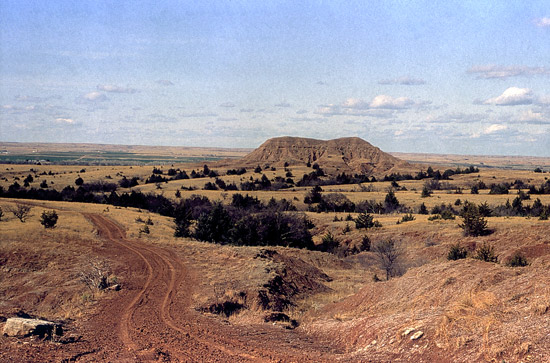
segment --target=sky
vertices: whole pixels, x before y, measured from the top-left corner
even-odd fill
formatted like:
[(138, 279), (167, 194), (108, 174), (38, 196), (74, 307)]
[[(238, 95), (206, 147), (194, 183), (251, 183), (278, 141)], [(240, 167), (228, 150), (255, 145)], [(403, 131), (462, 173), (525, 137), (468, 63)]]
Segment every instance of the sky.
[(171, 1), (1, 0), (0, 5), (0, 141), (31, 142), (67, 142), (180, 146), (256, 147), (271, 137), (294, 136), (328, 139), (357, 135), (385, 151), (464, 154), (550, 156), (550, 1), (538, 1)]

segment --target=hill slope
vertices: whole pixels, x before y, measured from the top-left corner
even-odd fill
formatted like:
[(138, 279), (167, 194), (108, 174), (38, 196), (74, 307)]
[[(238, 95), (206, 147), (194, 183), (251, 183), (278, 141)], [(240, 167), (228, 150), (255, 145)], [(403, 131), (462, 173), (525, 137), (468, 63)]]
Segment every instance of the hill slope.
[(290, 165), (302, 165), (308, 163), (318, 163), (323, 169), (336, 169), (360, 173), (373, 174), (384, 173), (397, 167), (403, 168), (408, 166), (408, 163), (384, 152), (362, 139), (355, 137), (342, 138), (330, 140), (323, 140), (295, 137), (280, 137), (267, 140), (257, 149), (243, 158), (242, 162), (247, 165), (257, 164), (282, 165), (286, 162)]

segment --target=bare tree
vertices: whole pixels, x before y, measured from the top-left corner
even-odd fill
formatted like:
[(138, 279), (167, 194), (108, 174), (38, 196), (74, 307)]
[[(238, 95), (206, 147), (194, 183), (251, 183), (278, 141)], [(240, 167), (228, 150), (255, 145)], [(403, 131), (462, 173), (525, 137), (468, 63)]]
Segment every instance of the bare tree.
[(396, 246), (394, 241), (390, 239), (377, 243), (372, 249), (376, 256), (380, 265), (386, 272), (386, 280), (395, 275), (397, 271), (398, 261), (402, 253), (400, 249)]
[(29, 215), (31, 210), (31, 207), (29, 206), (17, 203), (15, 208), (9, 208), (10, 212), (14, 214), (23, 224)]

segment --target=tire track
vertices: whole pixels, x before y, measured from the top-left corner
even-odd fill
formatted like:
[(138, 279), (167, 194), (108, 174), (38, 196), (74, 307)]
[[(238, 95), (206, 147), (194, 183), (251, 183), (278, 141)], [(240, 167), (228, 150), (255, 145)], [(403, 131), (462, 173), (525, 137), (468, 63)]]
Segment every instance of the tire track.
[[(210, 349), (216, 349), (226, 356), (231, 356), (235, 359), (256, 361), (265, 359), (244, 352), (231, 349), (222, 344), (213, 341), (212, 337), (203, 337), (193, 333), (191, 329), (186, 330), (178, 326), (171, 314), (170, 308), (174, 301), (174, 297), (178, 287), (185, 277), (183, 273), (184, 268), (180, 261), (173, 257), (173, 262), (154, 248), (126, 239), (124, 230), (117, 224), (102, 215), (90, 213), (83, 213), (97, 228), (101, 236), (129, 250), (138, 256), (146, 266), (147, 272), (146, 281), (130, 303), (125, 307), (119, 324), (118, 335), (127, 349), (138, 355), (142, 355), (142, 347), (138, 346), (133, 338), (131, 332), (137, 330), (133, 326), (137, 309), (147, 307), (157, 310), (163, 324), (170, 329)], [(160, 301), (146, 299), (147, 295), (164, 282), (166, 285), (166, 291)], [(185, 299), (187, 307), (190, 302), (188, 293)], [(164, 272), (168, 272), (167, 281), (164, 281)], [(185, 325), (192, 326), (191, 322), (187, 321)], [(158, 271), (152, 265), (159, 265)]]

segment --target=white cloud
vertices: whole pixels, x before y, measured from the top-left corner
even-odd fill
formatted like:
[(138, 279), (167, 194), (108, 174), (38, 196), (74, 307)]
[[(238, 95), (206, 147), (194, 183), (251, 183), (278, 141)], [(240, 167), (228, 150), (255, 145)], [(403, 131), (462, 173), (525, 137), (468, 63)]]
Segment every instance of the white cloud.
[(418, 85), (422, 85), (426, 84), (426, 81), (422, 79), (412, 78), (408, 76), (404, 76), (398, 78), (381, 80), (377, 83), (383, 85), (406, 85), (411, 86)]
[(500, 124), (492, 124), (484, 129), (483, 133), (487, 135), (490, 134), (492, 134), (504, 131), (508, 129), (508, 126)]
[(546, 67), (513, 66), (484, 65), (477, 65), (467, 70), (467, 73), (477, 75), (476, 79), (506, 79), (512, 77), (520, 77), (518, 76), (528, 77), (540, 75), (550, 75), (550, 69)]
[(75, 120), (70, 118), (57, 118), (54, 120), (58, 123), (67, 124), (75, 124)]
[(304, 109), (299, 109), (301, 110), (297, 110), (296, 113), (297, 114), (304, 114), (308, 112), (308, 111)]
[(242, 113), (249, 113), (254, 111), (254, 109), (248, 108), (245, 108), (238, 110)]
[(550, 113), (536, 110), (529, 109), (521, 113), (519, 117), (519, 121), (521, 122), (533, 124), (550, 124)]
[(414, 103), (412, 100), (406, 97), (393, 98), (393, 97), (386, 95), (379, 95), (374, 98), (371, 102), (369, 106), (372, 108), (393, 109), (403, 109), (411, 107)]
[(544, 18), (539, 18), (535, 20), (535, 25), (538, 27), (550, 27), (550, 17), (542, 17)]
[(369, 108), (369, 103), (361, 99), (349, 98), (342, 103), (342, 107), (346, 108), (357, 109), (365, 109)]
[(82, 96), (82, 98), (88, 101), (95, 102), (100, 102), (105, 101), (108, 99), (103, 93), (95, 91), (91, 92), (90, 92)]
[(132, 88), (126, 87), (121, 87), (116, 85), (110, 84), (107, 84), (103, 85), (98, 85), (97, 88), (100, 91), (115, 93), (127, 93), (132, 94), (137, 92), (137, 90)]
[(534, 98), (532, 90), (526, 88), (510, 87), (503, 92), (500, 96), (488, 99), (483, 102), (483, 104), (489, 104), (501, 106), (509, 106), (522, 105), (533, 104)]
[(231, 108), (235, 107), (235, 104), (230, 102), (226, 102), (221, 104), (220, 103), (220, 107)]

